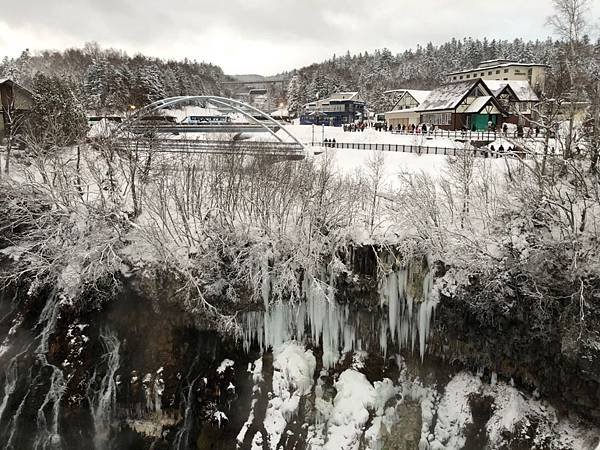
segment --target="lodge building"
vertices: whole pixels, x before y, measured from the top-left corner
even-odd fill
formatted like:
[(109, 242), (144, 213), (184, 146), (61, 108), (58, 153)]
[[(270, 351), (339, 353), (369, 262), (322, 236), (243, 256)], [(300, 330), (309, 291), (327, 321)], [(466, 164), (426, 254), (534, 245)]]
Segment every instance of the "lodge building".
[(300, 124), (307, 124), (339, 126), (352, 123), (358, 120), (363, 120), (365, 113), (365, 102), (358, 92), (338, 92), (325, 99), (319, 100), (305, 104), (300, 119)]
[(547, 65), (532, 63), (521, 63), (513, 60), (505, 59), (495, 59), (481, 62), (477, 68), (470, 69), (453, 72), (447, 74), (447, 82), (453, 82), (476, 79), (504, 81), (513, 80), (527, 81), (534, 90), (538, 92), (542, 92), (545, 86)]
[(481, 79), (444, 84), (433, 91), (416, 110), (420, 113), (420, 122), (430, 124), (442, 129), (457, 130), (461, 129), (476, 130), (488, 129), (490, 124), (495, 127), (501, 124), (506, 114), (497, 99)]
[(535, 89), (540, 92), (544, 89), (546, 65), (522, 63), (504, 59), (482, 62), (477, 68), (447, 74), (447, 83), (431, 91), (401, 90), (387, 91), (391, 93), (403, 92), (393, 109), (385, 113), (386, 125), (394, 129), (424, 123), (448, 130), (467, 130), (478, 131), (493, 128), (498, 129), (505, 123), (526, 125), (532, 118), (533, 106), (540, 101)]

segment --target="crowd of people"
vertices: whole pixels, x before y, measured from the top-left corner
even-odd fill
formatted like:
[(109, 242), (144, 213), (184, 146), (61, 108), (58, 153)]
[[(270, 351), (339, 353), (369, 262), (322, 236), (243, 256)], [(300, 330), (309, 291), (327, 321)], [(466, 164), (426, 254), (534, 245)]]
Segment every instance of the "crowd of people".
[(361, 132), (370, 127), (373, 128), (377, 131), (384, 131), (417, 134), (425, 134), (433, 132), (436, 128), (435, 125), (422, 124), (398, 125), (395, 127), (382, 122), (376, 122), (367, 124), (367, 122), (356, 122), (358, 123), (344, 124), (343, 127), (343, 132)]
[(395, 128), (392, 124), (388, 125), (386, 123), (376, 122), (373, 127), (378, 131), (385, 131), (402, 133), (415, 134), (424, 134), (433, 133), (436, 129), (435, 125), (423, 123), (419, 124), (413, 124), (405, 125), (397, 124)]
[[(377, 131), (401, 133), (404, 134), (434, 134), (438, 129), (436, 125), (424, 123), (404, 125), (398, 124), (394, 125), (383, 122), (374, 122), (367, 124), (366, 121), (342, 125), (345, 132), (361, 132), (370, 127)], [(526, 129), (521, 125), (516, 125), (516, 131), (509, 132), (508, 124), (504, 123), (501, 130), (504, 136), (514, 135), (516, 137), (539, 137), (541, 132), (540, 126), (530, 127)], [(486, 130), (479, 130), (473, 127), (472, 132), (498, 132), (496, 125), (490, 122)], [(469, 130), (465, 125), (459, 130), (466, 134)]]
[(367, 126), (365, 122), (357, 122), (359, 123), (344, 124), (343, 127), (344, 132), (356, 132), (358, 131), (363, 132), (364, 130)]

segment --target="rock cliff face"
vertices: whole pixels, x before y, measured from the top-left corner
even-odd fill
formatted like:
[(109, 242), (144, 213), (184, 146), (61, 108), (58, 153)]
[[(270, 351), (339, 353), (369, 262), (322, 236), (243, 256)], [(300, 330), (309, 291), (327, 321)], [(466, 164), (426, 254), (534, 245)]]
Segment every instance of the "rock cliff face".
[[(512, 379), (521, 386), (546, 398), (552, 399), (563, 412), (574, 411), (600, 424), (600, 349), (598, 312), (592, 309), (586, 320), (586, 332), (582, 333), (581, 324), (576, 320), (568, 320), (573, 314), (568, 303), (563, 307), (548, 311), (536, 300), (516, 290), (512, 298), (495, 299), (493, 295), (482, 295), (486, 288), (475, 282), (469, 290), (455, 297), (442, 297), (437, 309), (433, 335), (429, 348), (431, 354), (475, 370), (482, 368), (489, 372), (494, 372), (506, 379)], [(482, 308), (483, 301), (487, 307)]]
[(391, 264), (377, 274), (370, 249), (355, 251), (356, 271), (340, 280), (336, 299), (314, 295), (299, 305), (275, 305), (267, 311), (238, 312), (239, 328), (225, 332), (179, 306), (177, 281), (161, 275), (122, 277), (120, 292), (91, 310), (79, 310), (49, 287), (30, 297), (22, 286), (0, 293), (0, 438), (3, 448), (96, 449), (230, 449), (234, 448), (333, 449), (355, 448), (370, 449), (594, 448), (598, 434), (598, 348), (572, 345), (571, 324), (561, 323), (559, 313), (537, 328), (536, 309), (522, 300), (511, 310), (494, 309), (484, 318), (467, 296), (437, 297), (430, 295), (432, 280), (426, 262), (419, 260), (402, 269)]

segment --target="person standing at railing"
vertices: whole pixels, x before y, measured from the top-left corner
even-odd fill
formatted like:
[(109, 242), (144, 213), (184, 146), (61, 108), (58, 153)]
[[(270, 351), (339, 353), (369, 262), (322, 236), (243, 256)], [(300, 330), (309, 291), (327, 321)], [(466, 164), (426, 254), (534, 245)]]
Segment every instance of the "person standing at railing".
[(502, 129), (504, 136), (506, 137), (508, 133), (508, 127), (506, 123), (504, 123)]

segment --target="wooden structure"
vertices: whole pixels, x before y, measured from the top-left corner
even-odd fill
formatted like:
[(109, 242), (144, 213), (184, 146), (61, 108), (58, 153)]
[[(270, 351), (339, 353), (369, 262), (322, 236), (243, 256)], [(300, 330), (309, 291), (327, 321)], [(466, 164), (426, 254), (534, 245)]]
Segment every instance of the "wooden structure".
[(21, 86), (9, 79), (0, 79), (0, 138), (10, 134), (12, 128), (15, 127), (26, 113), (31, 110), (33, 103), (33, 96), (32, 92)]
[(539, 98), (532, 88), (528, 81), (516, 80), (485, 80), (484, 82), (499, 102), (505, 111), (509, 113), (509, 116), (505, 118), (505, 122), (514, 124), (527, 125), (532, 116), (533, 106), (539, 102)]
[(466, 130), (477, 131), (497, 128), (501, 126), (507, 113), (491, 91), (480, 78), (475, 80), (455, 82), (443, 85), (434, 90), (430, 94), (420, 105), (417, 110), (420, 114), (420, 121), (444, 130)]

